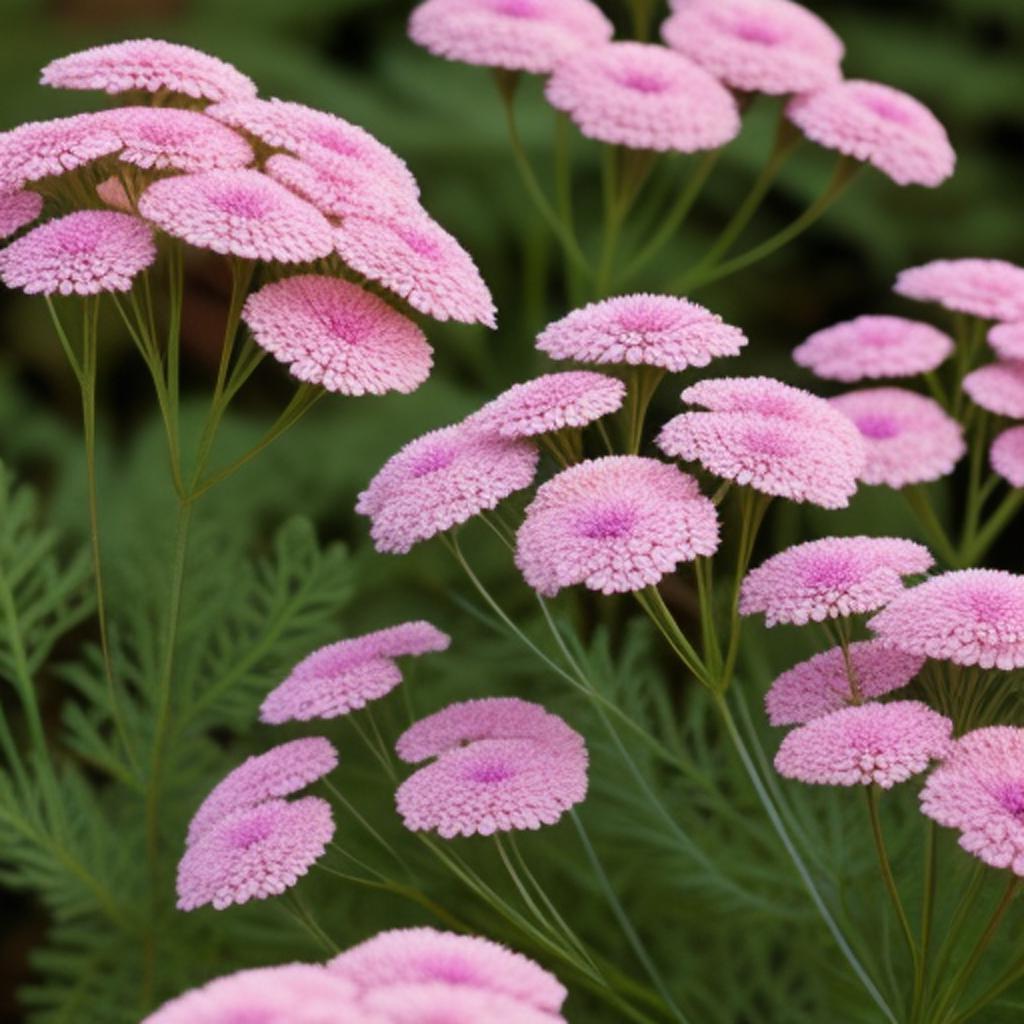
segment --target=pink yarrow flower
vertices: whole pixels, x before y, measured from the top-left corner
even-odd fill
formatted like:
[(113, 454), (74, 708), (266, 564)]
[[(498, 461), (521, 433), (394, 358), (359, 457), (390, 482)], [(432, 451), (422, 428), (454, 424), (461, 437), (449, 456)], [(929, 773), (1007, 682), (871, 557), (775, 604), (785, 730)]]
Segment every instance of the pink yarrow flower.
[(899, 595), (867, 623), (879, 640), (895, 649), (961, 665), (970, 665), (1007, 670), (1024, 667), (1024, 577), (994, 569), (967, 569), (941, 574)]
[(403, 984), (371, 990), (364, 998), (362, 1004), (368, 1012), (381, 1015), (373, 1019), (393, 1024), (484, 1024), (567, 1024), (562, 1016), (545, 1013), (529, 1005), (496, 993), (443, 982)]
[(962, 426), (945, 412), (935, 400), (907, 390), (891, 386), (853, 391), (831, 399), (832, 406), (850, 418), (865, 440), (867, 458), (859, 479), (866, 484), (887, 486), (898, 489), (908, 485), (936, 480), (948, 475), (967, 451)]
[(413, 724), (401, 735), (396, 744), (396, 751), (399, 757), (408, 763), (417, 763), (478, 740), (511, 739), (525, 739), (543, 741), (557, 746), (568, 747), (578, 742), (579, 736), (559, 717), (549, 712), (542, 705), (512, 697), (493, 697), (457, 702)]
[(991, 867), (1010, 869), (1016, 876), (1024, 874), (1024, 729), (1005, 725), (997, 725), (969, 732), (956, 741), (946, 760), (930, 774), (920, 794), (921, 811), (940, 825), (960, 830), (959, 846)]
[(944, 128), (930, 110), (910, 95), (880, 83), (850, 79), (793, 98), (786, 109), (787, 116), (808, 138), (827, 149), (835, 150), (859, 161), (868, 162), (899, 185), (916, 184), (935, 188), (953, 174), (956, 157)]
[(873, 785), (886, 789), (926, 770), (930, 762), (945, 756), (951, 745), (952, 722), (918, 701), (898, 701), (889, 703), (871, 703), (847, 707), (815, 719), (791, 731), (783, 741), (774, 761), (776, 770), (785, 777), (811, 784), (840, 786)]
[(579, 584), (606, 594), (635, 591), (653, 585), (682, 562), (713, 554), (720, 543), (717, 514), (711, 501), (701, 494), (696, 479), (659, 460), (635, 456), (609, 456), (577, 464), (557, 474), (538, 489), (517, 535), (515, 560), (527, 583), (544, 596), (552, 596), (565, 587)]
[(843, 43), (827, 24), (806, 8), (789, 0), (692, 0), (675, 6), (675, 11), (662, 25), (662, 36), (668, 45), (695, 61), (733, 88), (745, 91), (775, 94), (806, 92), (832, 84), (841, 77), (840, 64), (844, 51)]
[(896, 316), (864, 315), (815, 332), (793, 351), (794, 361), (821, 378), (851, 383), (866, 379), (889, 378), (912, 376), (933, 371), (952, 354), (955, 346), (952, 337), (929, 324)]
[(179, 864), (177, 877), (178, 909), (191, 910), (210, 903), (217, 909), (281, 894), (295, 884), (323, 854), (334, 833), (330, 804), (318, 797), (305, 797), (294, 801), (272, 800), (239, 809), (216, 821), (187, 849)]
[(567, 996), (566, 990), (556, 977), (525, 956), (484, 938), (438, 931), (431, 928), (419, 927), (385, 931), (335, 957), (326, 968), (362, 990), (387, 989), (397, 985), (420, 985), (438, 983), (498, 994), (552, 1015), (559, 1012)]
[[(396, 806), (407, 828), (413, 831), (436, 831), (444, 838), (536, 828), (557, 822), (567, 809), (586, 798), (588, 756), (583, 738), (554, 716), (543, 715), (544, 728), (527, 737), (472, 738), (468, 743), (442, 748), (436, 759), (403, 782), (396, 794)], [(417, 757), (429, 743), (436, 726), (435, 744), (453, 735), (453, 714), (449, 708), (414, 725), (395, 747), (403, 758)], [(485, 706), (480, 701), (472, 703), (467, 717), (492, 718), (492, 732), (522, 730), (524, 720), (542, 718), (539, 711), (523, 714), (522, 702)]]
[(17, 190), (0, 195), (0, 239), (6, 238), (37, 219), (43, 208), (43, 198), (39, 193), (29, 190)]
[(216, 101), (255, 97), (256, 88), (253, 82), (231, 65), (217, 58), (187, 46), (154, 39), (136, 39), (94, 47), (54, 60), (44, 67), (41, 76), (42, 84), (65, 89), (100, 90), (112, 95), (132, 91), (179, 93), (197, 99)]
[(194, 815), (188, 830), (187, 845), (192, 845), (217, 822), (238, 810), (298, 792), (333, 771), (338, 762), (337, 751), (326, 738), (310, 737), (283, 743), (262, 754), (250, 757), (226, 776), (207, 796)]
[(990, 463), (994, 471), (1002, 477), (1014, 488), (1024, 488), (1024, 426), (1016, 426), (1003, 431), (994, 440), (990, 449)]
[(242, 314), (257, 343), (287, 367), (297, 379), (321, 385), (327, 390), (349, 395), (382, 394), (388, 391), (411, 393), (428, 378), (432, 365), (432, 351), (421, 328), (380, 298), (349, 282), (329, 276), (303, 274), (270, 283), (248, 297)]
[(342, 162), (337, 160), (334, 166), (326, 169), (283, 153), (276, 153), (265, 161), (264, 170), (271, 177), (317, 207), (321, 212), (330, 217), (364, 216), (376, 219), (401, 217), (410, 213), (422, 217), (423, 212), (416, 199), (374, 170), (356, 161)]
[(203, 112), (251, 135), (276, 149), (286, 149), (303, 158), (306, 162), (327, 172), (342, 174), (353, 165), (385, 178), (389, 184), (415, 200), (419, 192), (415, 179), (404, 161), (391, 149), (366, 130), (338, 116), (291, 101), (251, 99), (214, 104)]
[(167, 232), (197, 247), (248, 259), (285, 263), (306, 262), (327, 256), (333, 249), (332, 227), (319, 211), (259, 171), (247, 168), (178, 175), (158, 180), (149, 186), (138, 201), (139, 213)]
[(736, 136), (740, 127), (738, 108), (732, 95), (711, 74), (681, 55), (657, 45), (634, 42), (619, 42), (579, 49), (560, 62), (545, 87), (548, 103), (567, 114), (586, 137), (635, 149), (688, 152), (718, 148)]
[(9, 131), (0, 133), (0, 190), (9, 191), (22, 188), (27, 183), (65, 174), (117, 151), (122, 144), (117, 134), (109, 128), (103, 114), (86, 113), (47, 121), (25, 123)]
[(776, 678), (765, 697), (765, 706), (771, 725), (778, 726), (805, 723), (842, 708), (872, 700), (909, 684), (924, 666), (925, 657), (889, 649), (877, 641), (860, 641), (849, 644), (848, 657), (842, 647), (834, 647), (794, 666)]
[(1024, 318), (1024, 268), (1003, 260), (969, 258), (952, 260), (939, 260), (903, 270), (898, 274), (894, 289), (899, 294), (918, 301), (937, 303), (948, 309), (986, 319), (1011, 321)]
[(103, 124), (120, 139), (122, 147), (118, 154), (119, 160), (147, 170), (174, 169), (191, 172), (208, 170), (241, 168), (251, 163), (254, 157), (252, 149), (246, 140), (226, 126), (198, 112), (170, 107), (133, 106), (113, 109), (101, 115)]
[(569, 371), (549, 374), (515, 385), (485, 405), (467, 421), (507, 438), (530, 437), (567, 428), (581, 428), (620, 409), (627, 389), (622, 381), (604, 374), (586, 371)]
[(1024, 360), (1024, 321), (996, 324), (988, 332), (988, 342), (997, 355), (1004, 359), (1019, 359)]
[(402, 675), (393, 658), (446, 650), (450, 644), (450, 637), (425, 621), (413, 621), (328, 645), (310, 654), (295, 666), (284, 681), (268, 694), (260, 708), (260, 720), (274, 725), (293, 720), (327, 719), (346, 715), (385, 695), (401, 682)]
[(635, 294), (612, 298), (585, 306), (550, 324), (536, 339), (537, 348), (554, 358), (601, 364), (651, 365), (678, 373), (692, 366), (704, 367), (714, 358), (737, 355), (748, 340), (740, 329), (723, 322), (721, 317), (686, 299), (667, 295)]
[(387, 220), (353, 216), (346, 218), (333, 234), (336, 251), (349, 266), (403, 298), (415, 309), (437, 320), (454, 320), (465, 323), (480, 323), (493, 328), (496, 324), (493, 299), (472, 258), (456, 239), (425, 213), (421, 211), (418, 215)]
[(801, 625), (876, 611), (903, 593), (903, 576), (924, 574), (935, 564), (932, 556), (922, 545), (901, 538), (853, 536), (827, 538), (795, 545), (771, 557), (747, 574), (741, 587), (740, 610), (742, 615), (764, 613), (767, 626), (785, 623)]
[(996, 414), (1017, 419), (1024, 418), (1024, 359), (999, 361), (982, 366), (966, 375), (963, 380), (963, 389), (976, 405)]
[(381, 1019), (360, 1008), (355, 987), (322, 965), (293, 963), (284, 965), (246, 970), (218, 978), (201, 987), (190, 990), (166, 1003), (143, 1020), (142, 1024), (265, 1024), (339, 1024), (382, 1024)]
[(511, 494), (530, 485), (536, 471), (538, 452), (532, 444), (523, 440), (502, 438), (463, 423), (432, 431), (409, 443), (388, 461), (359, 496), (355, 510), (371, 519), (371, 535), (378, 551), (396, 554), (407, 553), (415, 544), (449, 530), (484, 511), (491, 510)]
[(866, 458), (864, 442), (854, 425), (824, 399), (767, 377), (721, 378), (703, 381), (682, 391), (682, 401), (704, 406), (708, 411), (682, 413), (667, 422), (655, 442), (669, 456), (701, 463), (709, 472), (773, 496), (835, 508), (845, 507), (854, 492)]
[(136, 275), (154, 262), (156, 251), (151, 229), (136, 217), (113, 211), (82, 210), (44, 223), (17, 239), (0, 252), (0, 278), (8, 287), (21, 289), (29, 294), (95, 295), (106, 292), (129, 290)]
[(596, 5), (588, 0), (427, 0), (414, 8), (409, 23), (409, 36), (416, 43), (436, 56), (469, 64), (542, 74), (550, 73), (563, 58), (577, 50), (606, 43), (613, 35), (613, 26)]

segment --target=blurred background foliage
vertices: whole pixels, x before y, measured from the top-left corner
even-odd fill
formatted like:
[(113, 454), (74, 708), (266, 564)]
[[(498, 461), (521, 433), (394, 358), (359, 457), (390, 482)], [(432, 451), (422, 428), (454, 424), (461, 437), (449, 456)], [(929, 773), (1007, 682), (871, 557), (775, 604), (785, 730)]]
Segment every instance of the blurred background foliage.
[[(703, 798), (659, 778), (680, 828), (699, 843), (694, 854), (637, 795), (587, 708), (476, 610), (464, 583), (431, 544), (400, 560), (375, 555), (352, 510), (356, 492), (403, 441), (462, 416), (496, 391), (543, 368), (531, 340), (541, 325), (566, 311), (559, 252), (524, 196), (511, 161), (498, 96), (486, 72), (433, 59), (405, 39), (408, 4), (391, 0), (3, 0), (4, 58), (0, 65), (0, 127), (83, 109), (98, 98), (37, 87), (38, 69), (53, 57), (93, 44), (146, 34), (189, 43), (236, 63), (269, 95), (304, 101), (361, 123), (402, 154), (421, 181), (424, 205), (472, 251), (496, 297), (500, 330), (431, 324), (438, 370), (415, 396), (379, 399), (326, 399), (302, 424), (203, 503), (186, 608), (198, 677), (221, 678), (282, 611), (277, 602), (303, 591), (305, 603), (267, 657), (254, 658), (226, 700), (182, 738), (166, 831), (176, 837), (204, 792), (228, 767), (286, 734), (254, 725), (255, 705), (290, 663), (316, 643), (422, 613), (455, 634), (453, 651), (413, 669), (409, 692), (419, 714), (456, 697), (513, 692), (542, 699), (587, 732), (595, 754), (594, 793), (584, 813), (618, 888), (675, 988), (702, 1021), (730, 1023), (877, 1019), (832, 946), (697, 701), (680, 700), (701, 765), (720, 790)], [(810, 234), (763, 263), (697, 296), (748, 333), (753, 344), (731, 368), (802, 380), (787, 354), (810, 331), (861, 311), (921, 314), (888, 290), (897, 269), (928, 258), (979, 255), (1024, 261), (1020, 180), (1024, 146), (1024, 5), (1018, 0), (810, 0), (847, 42), (846, 73), (888, 82), (916, 94), (944, 120), (959, 154), (958, 174), (940, 190), (902, 189), (868, 172)], [(76, 391), (40, 303), (3, 291), (0, 295), (0, 459), (39, 495), (40, 514), (68, 558), (86, 539), (85, 486)], [(146, 615), (161, 591), (161, 559), (170, 541), (170, 490), (146, 372), (116, 322), (108, 320), (102, 347), (100, 487), (112, 605)], [(24, 985), (41, 1021), (111, 1022), (138, 1018), (138, 950), (116, 934), (68, 915), (47, 940), (48, 923), (79, 898), (45, 876), (30, 885), (15, 871), (0, 914), (0, 1021), (21, 1020), (13, 990)], [(233, 966), (320, 955), (269, 906), (176, 917), (155, 990), (162, 996)], [(857, 809), (828, 793), (788, 793), (797, 826), (809, 835), (830, 894), (873, 942), (862, 954), (883, 969), (889, 950)], [(46, 678), (47, 720), (57, 742), (83, 760), (82, 793), (107, 804), (108, 831), (82, 840), (115, 891), (133, 854), (116, 793), (90, 758), (91, 663), (79, 660)], [(682, 234), (636, 284), (652, 290), (706, 246), (743, 195), (769, 148), (775, 111), (767, 100), (754, 106)], [(652, 637), (613, 602), (600, 625), (585, 602), (569, 611), (588, 625), (587, 666), (601, 687), (643, 717), (652, 713), (641, 695), (650, 672), (674, 672)], [(642, 977), (595, 886), (593, 891), (569, 826), (527, 838), (553, 891), (572, 893), (572, 919), (603, 956)], [(185, 313), (186, 387), (200, 397), (208, 391), (220, 338), (225, 283), (215, 260), (195, 259)], [(330, 932), (345, 946), (384, 926), (428, 919), (399, 898), (314, 878), (305, 883)], [(915, 532), (897, 500), (870, 490), (839, 516), (788, 508), (774, 514), (764, 549), (827, 532)], [(831, 160), (807, 146), (789, 164), (749, 232), (754, 239), (784, 225), (817, 195)], [(288, 385), (278, 367), (264, 364), (229, 419), (221, 443), (222, 458), (250, 447), (286, 400)], [(751, 631), (743, 686), (767, 750), (778, 741), (760, 725), (759, 692), (809, 644), (801, 633)], [(389, 790), (344, 724), (332, 724), (345, 761), (336, 779), (387, 834), (397, 837)], [(535, 81), (526, 81), (519, 96), (521, 129), (537, 168), (550, 167), (553, 118)], [(480, 929), (528, 947), (493, 920), (427, 859), (415, 866), (439, 900)], [(469, 547), (504, 600), (529, 619), (530, 597), (485, 535)], [(574, 140), (582, 234), (597, 236), (599, 191), (596, 147)], [(568, 1010), (575, 1021), (615, 1020), (580, 989)], [(55, 651), (70, 662), (92, 631), (76, 623)], [(1019, 530), (1012, 528), (994, 562), (1020, 568)], [(228, 622), (226, 638), (203, 637), (202, 622), (214, 610)], [(685, 173), (685, 161), (666, 160), (658, 173), (666, 186)], [(604, 8), (625, 27), (627, 7), (608, 0)], [(673, 385), (662, 389), (660, 419), (674, 406)], [(907, 793), (906, 835), (920, 827)], [(398, 731), (402, 698), (384, 708)], [(990, 1019), (1020, 1019), (1010, 1003)]]

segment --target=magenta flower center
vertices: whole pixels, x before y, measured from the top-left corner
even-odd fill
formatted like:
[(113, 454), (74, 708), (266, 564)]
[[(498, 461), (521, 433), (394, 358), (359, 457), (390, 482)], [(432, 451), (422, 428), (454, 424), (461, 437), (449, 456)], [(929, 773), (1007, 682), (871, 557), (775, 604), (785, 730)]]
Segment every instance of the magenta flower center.
[(409, 474), (413, 479), (418, 479), (451, 466), (456, 457), (456, 448), (445, 445), (436, 445), (417, 453), (410, 463), (409, 468)]
[(228, 844), (233, 848), (244, 850), (267, 839), (273, 831), (272, 821), (267, 817), (255, 817), (246, 819), (235, 824), (231, 829), (227, 837)]
[(766, 46), (774, 46), (781, 42), (784, 38), (777, 26), (755, 19), (745, 19), (734, 24), (731, 30), (736, 37), (744, 41)]
[(857, 579), (857, 574), (850, 559), (842, 555), (830, 557), (820, 556), (804, 568), (802, 575), (805, 586), (818, 590), (838, 590), (846, 588)]
[(363, 155), (360, 147), (357, 142), (344, 133), (325, 127), (321, 127), (310, 132), (310, 138), (316, 145), (342, 156), (354, 158), (359, 158)]
[(617, 83), (632, 91), (647, 94), (656, 94), (665, 92), (671, 87), (671, 83), (664, 77), (656, 74), (651, 71), (636, 68), (627, 70), (616, 76)]
[(431, 979), (437, 981), (455, 985), (466, 984), (474, 985), (478, 983), (479, 979), (475, 971), (461, 959), (453, 957), (437, 957), (427, 961), (424, 966)]
[(1024, 781), (1016, 780), (1003, 784), (996, 792), (996, 799), (1005, 810), (1016, 817), (1024, 816)]
[(636, 524), (636, 514), (631, 508), (624, 506), (608, 506), (603, 508), (593, 509), (583, 514), (578, 521), (577, 532), (584, 538), (594, 540), (607, 540), (624, 538), (632, 532)]
[(267, 205), (263, 197), (250, 190), (235, 188), (221, 191), (210, 198), (211, 203), (222, 212), (230, 216), (254, 220), (262, 217), (266, 214)]
[(513, 777), (516, 773), (514, 768), (501, 761), (485, 761), (471, 766), (466, 773), (467, 780), (477, 783), (486, 784), (496, 784)]
[(534, 0), (495, 0), (493, 9), (496, 13), (513, 18), (536, 18), (542, 14), (539, 4)]
[(912, 119), (911, 115), (902, 105), (887, 97), (876, 95), (863, 95), (859, 98), (863, 106), (882, 119), (898, 124), (904, 125), (909, 124)]
[(61, 252), (67, 256), (90, 255), (96, 250), (102, 236), (98, 233), (82, 231), (80, 225), (75, 225), (73, 229), (63, 231), (55, 235), (55, 240)]
[(322, 313), (321, 320), (332, 337), (347, 344), (354, 345), (363, 342), (366, 338), (366, 333), (364, 318), (347, 311), (334, 309)]
[(799, 450), (799, 439), (794, 437), (790, 433), (767, 426), (759, 429), (751, 429), (746, 432), (745, 443), (752, 453), (777, 458), (785, 458), (793, 455)]
[(864, 437), (874, 440), (883, 440), (892, 438), (901, 434), (901, 427), (894, 417), (879, 413), (868, 413), (856, 418), (855, 422), (860, 432)]
[(397, 227), (394, 232), (408, 248), (418, 255), (431, 259), (436, 259), (441, 255), (440, 248), (435, 240), (426, 235), (411, 229)]
[(971, 592), (966, 595), (966, 603), (970, 613), (976, 622), (987, 625), (998, 626), (1004, 624), (1012, 613), (1011, 603), (1007, 595), (997, 591), (984, 589)]

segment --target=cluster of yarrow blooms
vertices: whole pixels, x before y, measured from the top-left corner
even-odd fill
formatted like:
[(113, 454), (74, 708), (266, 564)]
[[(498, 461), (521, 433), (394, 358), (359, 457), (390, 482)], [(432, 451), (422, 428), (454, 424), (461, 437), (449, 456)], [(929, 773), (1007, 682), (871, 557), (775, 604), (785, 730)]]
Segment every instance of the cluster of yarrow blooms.
[(243, 971), (222, 977), (171, 1000), (146, 1018), (143, 1024), (225, 1024), (250, 1020), (268, 1024), (324, 1024), (343, 1021), (347, 1024), (423, 1024), (430, 1021), (500, 1024), (566, 1024), (560, 1011), (568, 993), (556, 977), (525, 956), (487, 939), (421, 928), (387, 930), (343, 952), (325, 964), (294, 964)]
[[(181, 242), (237, 260), (262, 262), (276, 279), (248, 298), (243, 315), (257, 343), (304, 382), (352, 395), (413, 391), (428, 377), (433, 359), (430, 347), (408, 308), (436, 319), (495, 325), (492, 299), (470, 256), (420, 205), (415, 179), (402, 160), (370, 133), (336, 115), (289, 102), (259, 99), (253, 82), (230, 65), (188, 47), (155, 40), (135, 40), (89, 49), (52, 62), (43, 70), (42, 83), (58, 88), (89, 89), (132, 98), (133, 105), (24, 125), (0, 134), (0, 237), (16, 236), (0, 253), (0, 280), (29, 293), (88, 296), (129, 290), (163, 250)], [(341, 279), (330, 263), (337, 260), (392, 294), (389, 298)], [(48, 209), (51, 200), (66, 212), (18, 235)], [(292, 267), (317, 261), (329, 269), (295, 274)], [(151, 93), (154, 106), (138, 102)]]
[(925, 106), (907, 94), (884, 84), (842, 78), (843, 42), (818, 16), (791, 0), (678, 0), (660, 29), (664, 44), (612, 40), (612, 25), (591, 0), (427, 0), (415, 8), (409, 21), (409, 37), (433, 54), (448, 59), (503, 71), (549, 75), (544, 94), (551, 105), (569, 116), (585, 136), (629, 149), (686, 152), (718, 149), (740, 133), (740, 98), (755, 93), (792, 96), (785, 110), (790, 121), (812, 141), (853, 160), (869, 163), (899, 184), (938, 185), (952, 174), (956, 158), (943, 127)]

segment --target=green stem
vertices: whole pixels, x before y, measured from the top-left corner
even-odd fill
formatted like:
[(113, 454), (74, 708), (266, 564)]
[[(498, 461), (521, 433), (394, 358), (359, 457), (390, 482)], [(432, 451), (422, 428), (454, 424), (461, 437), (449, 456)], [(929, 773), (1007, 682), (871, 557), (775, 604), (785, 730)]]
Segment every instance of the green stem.
[(546, 196), (536, 176), (522, 142), (515, 117), (515, 86), (518, 80), (513, 73), (499, 71), (496, 76), (505, 113), (507, 128), (516, 166), (529, 197), (571, 260), (580, 270), (589, 275), (590, 267), (575, 237), (559, 217)]
[(963, 565), (973, 565), (981, 560), (1019, 511), (1024, 501), (1024, 489), (1013, 489), (986, 519), (985, 523), (978, 532), (973, 542), (963, 554)]
[(723, 694), (715, 694), (714, 703), (758, 798), (823, 921), (856, 975), (889, 1024), (898, 1024), (897, 1018), (849, 944), (823, 899), (803, 859), (798, 851), (768, 793), (738, 729)]
[(684, 664), (697, 680), (706, 686), (710, 686), (712, 681), (707, 668), (689, 641), (679, 627), (673, 615), (666, 605), (657, 587), (652, 586), (634, 593), (635, 598)]
[(47, 294), (45, 301), (58, 338), (74, 374), (80, 385), (82, 384), (83, 370), (81, 363), (76, 355), (54, 305), (51, 297)]
[(699, 274), (691, 269), (666, 290), (683, 293), (729, 276), (771, 255), (813, 225), (840, 197), (854, 178), (859, 166), (846, 157), (840, 159), (832, 178), (825, 190), (809, 208), (789, 225), (758, 245), (731, 259), (713, 266), (709, 266)]
[(609, 906), (630, 946), (674, 1018), (681, 1024), (688, 1024), (688, 1019), (679, 1007), (615, 891), (577, 811), (573, 808), (570, 813), (589, 863)]
[(922, 885), (922, 910), (919, 946), (920, 950), (914, 984), (915, 1000), (916, 1007), (921, 1008), (926, 979), (925, 974), (927, 969), (932, 936), (937, 880), (936, 862), (937, 858), (937, 823), (929, 818), (927, 826)]
[(969, 550), (977, 533), (983, 504), (982, 477), (988, 450), (987, 442), (989, 417), (985, 410), (980, 410), (971, 436), (967, 495), (964, 520), (960, 540), (961, 564), (964, 552)]
[(931, 504), (927, 491), (920, 485), (914, 485), (903, 488), (901, 492), (939, 557), (951, 567), (959, 567), (961, 563), (960, 556), (948, 534), (938, 518)]

